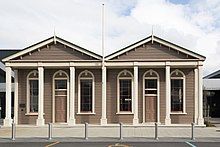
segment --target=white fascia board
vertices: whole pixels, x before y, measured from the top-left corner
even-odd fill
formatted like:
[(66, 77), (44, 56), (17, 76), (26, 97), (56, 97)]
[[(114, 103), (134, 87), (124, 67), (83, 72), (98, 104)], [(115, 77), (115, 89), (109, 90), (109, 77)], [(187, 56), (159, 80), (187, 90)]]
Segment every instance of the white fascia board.
[(186, 50), (172, 44), (165, 42), (162, 40), (155, 38), (154, 37), (154, 41), (155, 41), (159, 43), (169, 47), (176, 50), (189, 55), (193, 57), (198, 58), (201, 60), (205, 60), (206, 59), (198, 55)]
[(77, 50), (78, 51), (90, 56), (100, 60), (102, 60), (102, 58), (85, 50), (82, 49), (69, 43), (59, 39), (58, 37), (57, 40), (57, 41), (69, 47)]
[(220, 90), (220, 79), (203, 79), (203, 90)]
[(133, 49), (141, 45), (150, 41), (151, 41), (151, 38), (152, 37), (148, 38), (140, 42), (129, 47), (122, 50), (121, 51), (111, 55), (112, 56), (107, 57), (106, 60), (109, 60), (120, 55)]
[(3, 59), (2, 61), (5, 62), (10, 60), (14, 58), (16, 58), (23, 55), (33, 51), (34, 50), (46, 45), (52, 42), (53, 42), (53, 38), (50, 39), (45, 41), (29, 48), (25, 49), (10, 56)]

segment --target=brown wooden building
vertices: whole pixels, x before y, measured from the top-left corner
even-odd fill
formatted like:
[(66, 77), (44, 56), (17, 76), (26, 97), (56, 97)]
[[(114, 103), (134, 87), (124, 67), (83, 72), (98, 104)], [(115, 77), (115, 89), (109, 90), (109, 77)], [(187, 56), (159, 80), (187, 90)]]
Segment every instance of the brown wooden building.
[(125, 124), (142, 125), (147, 125), (156, 122), (166, 125), (181, 124), (189, 124), (194, 121), (197, 125), (204, 125), (202, 108), (203, 104), (202, 97), (202, 68), (205, 57), (155, 36), (150, 36), (118, 51), (105, 57), (103, 61), (101, 56), (58, 37), (54, 36), (24, 49), (2, 60), (6, 66), (6, 116), (4, 120), (4, 126), (10, 126), (12, 121), (11, 114), (11, 72), (14, 71), (15, 75), (14, 110), (14, 121), (18, 124), (35, 124), (40, 126), (50, 122), (55, 123), (65, 123), (69, 125), (74, 125), (84, 123), (105, 125), (117, 123), (121, 122)]

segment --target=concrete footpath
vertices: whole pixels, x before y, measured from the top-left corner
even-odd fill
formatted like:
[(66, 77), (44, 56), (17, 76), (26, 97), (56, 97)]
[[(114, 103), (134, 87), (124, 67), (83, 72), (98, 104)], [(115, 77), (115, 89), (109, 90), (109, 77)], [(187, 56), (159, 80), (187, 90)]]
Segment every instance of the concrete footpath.
[[(53, 125), (52, 132), (52, 137), (55, 138), (68, 138), (83, 139), (85, 136), (85, 129), (84, 125), (73, 126), (59, 125)], [(155, 130), (154, 126), (123, 126), (122, 133), (123, 138), (155, 139), (154, 138), (155, 134)], [(191, 126), (179, 126), (171, 127), (159, 126), (158, 129), (158, 137), (162, 139), (163, 138), (187, 139), (191, 138)], [(97, 126), (89, 125), (88, 130), (88, 137), (91, 138), (105, 138), (110, 139), (114, 138), (118, 139), (120, 135), (120, 133), (119, 126)], [(23, 138), (21, 139), (30, 138), (40, 138), (47, 139), (48, 137), (48, 126), (46, 125), (42, 127), (32, 126), (17, 126), (16, 129), (16, 138)], [(194, 137), (197, 138), (205, 139), (211, 138), (215, 140), (219, 140), (220, 142), (220, 128), (218, 127), (195, 127), (194, 133)], [(0, 130), (0, 139), (2, 140), (6, 139), (6, 140), (11, 138), (11, 132), (12, 132), (10, 127), (1, 127)]]

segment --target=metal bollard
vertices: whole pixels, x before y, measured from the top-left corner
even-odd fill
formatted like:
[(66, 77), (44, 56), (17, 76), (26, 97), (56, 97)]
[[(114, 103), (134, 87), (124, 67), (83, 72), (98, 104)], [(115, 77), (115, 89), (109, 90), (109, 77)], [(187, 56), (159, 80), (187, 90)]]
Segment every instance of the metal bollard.
[(49, 123), (48, 126), (48, 140), (51, 140), (52, 138), (52, 123)]
[(86, 121), (85, 126), (85, 140), (88, 140), (88, 123)]
[(158, 123), (156, 121), (155, 126), (155, 140), (158, 140)]
[(195, 123), (192, 122), (191, 125), (191, 140), (195, 140), (194, 133), (194, 129)]
[(123, 129), (122, 131), (123, 127), (123, 124), (121, 123), (119, 123), (120, 127), (120, 140), (123, 140)]
[(14, 142), (15, 138), (16, 129), (14, 121), (12, 124), (12, 136), (11, 138)]

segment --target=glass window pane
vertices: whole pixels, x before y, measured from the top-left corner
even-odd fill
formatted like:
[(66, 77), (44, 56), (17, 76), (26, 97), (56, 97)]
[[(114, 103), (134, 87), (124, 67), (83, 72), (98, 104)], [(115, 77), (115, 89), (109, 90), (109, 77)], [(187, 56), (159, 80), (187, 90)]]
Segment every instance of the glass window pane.
[(30, 94), (29, 93), (30, 97), (30, 110), (28, 111), (33, 112), (38, 112), (38, 80), (29, 80)]
[(87, 111), (92, 112), (92, 79), (85, 79), (87, 80), (81, 79), (80, 81), (81, 99), (81, 111), (84, 112), (82, 111), (86, 112), (84, 111), (89, 112)]
[(157, 89), (157, 79), (145, 79), (145, 86), (146, 90), (148, 88), (153, 88)]
[(131, 79), (120, 79), (119, 82), (120, 88), (119, 86), (120, 92), (120, 111), (132, 111), (131, 105), (132, 103), (132, 87), (131, 89), (132, 84)]
[(183, 79), (171, 79), (171, 111), (183, 111)]
[(55, 89), (67, 89), (67, 80), (55, 80)]

